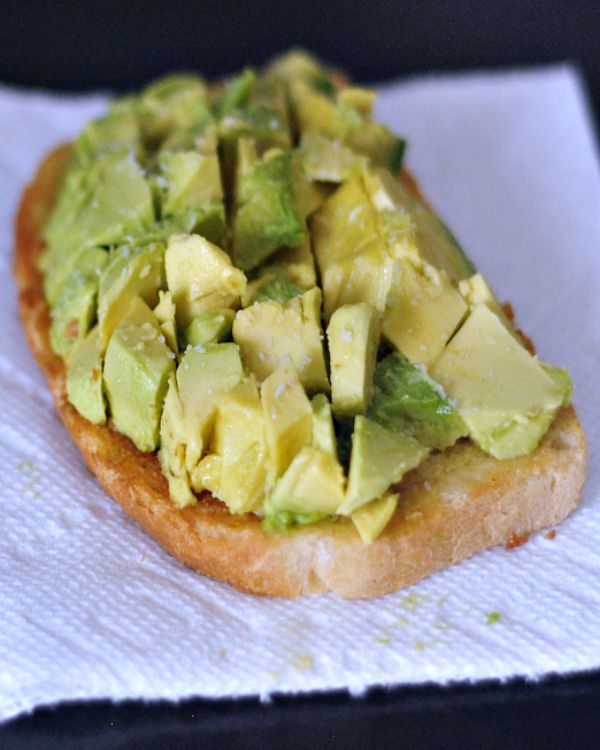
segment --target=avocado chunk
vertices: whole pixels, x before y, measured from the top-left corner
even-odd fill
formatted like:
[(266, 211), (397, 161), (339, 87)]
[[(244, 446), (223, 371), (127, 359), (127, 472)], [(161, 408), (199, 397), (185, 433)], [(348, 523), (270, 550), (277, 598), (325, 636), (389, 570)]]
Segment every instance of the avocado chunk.
[(109, 109), (107, 114), (88, 123), (84, 129), (77, 138), (74, 145), (75, 154), (79, 164), (86, 164), (92, 161), (107, 151), (111, 151), (119, 147), (130, 149), (139, 160), (145, 157), (139, 124), (136, 114), (133, 100), (129, 98), (122, 98), (114, 103)]
[(288, 86), (294, 81), (303, 81), (312, 88), (326, 94), (332, 94), (335, 90), (334, 84), (325, 68), (312, 56), (301, 50), (293, 50), (273, 60), (267, 69), (265, 74), (266, 80), (274, 80)]
[(327, 515), (336, 513), (338, 506), (344, 501), (344, 474), (338, 462), (326, 453), (311, 447), (304, 447), (296, 455), (281, 478), (280, 478), (265, 504), (265, 516), (274, 515), (283, 512), (289, 512), (295, 514), (306, 514), (317, 513)]
[(175, 369), (175, 356), (164, 341), (156, 318), (148, 306), (139, 296), (131, 302), (129, 310), (116, 327), (111, 336), (106, 351), (104, 367), (104, 384), (115, 428), (130, 438), (139, 450), (146, 452), (154, 451), (158, 446), (161, 413), (170, 375)]
[(337, 443), (335, 435), (331, 405), (326, 395), (322, 393), (318, 393), (311, 401), (311, 405), (313, 410), (313, 446), (320, 451), (328, 455), (333, 459), (337, 461)]
[(158, 455), (162, 470), (168, 481), (170, 497), (177, 507), (181, 508), (196, 502), (196, 498), (192, 491), (189, 473), (187, 469), (185, 449), (186, 441), (184, 422), (183, 409), (179, 395), (175, 374), (173, 372), (169, 378), (167, 393), (165, 399), (161, 418), (160, 431), (160, 448)]
[(159, 302), (153, 311), (159, 324), (161, 331), (165, 338), (167, 343), (172, 351), (177, 355), (179, 351), (175, 318), (175, 306), (172, 300), (171, 292), (159, 291)]
[(228, 255), (218, 247), (199, 235), (173, 235), (168, 242), (165, 258), (167, 284), (176, 306), (177, 325), (184, 327), (189, 325), (193, 319), (201, 314), (239, 305), (240, 295), (244, 293), (246, 286), (246, 278), (243, 272), (233, 266)]
[(366, 504), (360, 507), (351, 514), (351, 519), (357, 530), (363, 542), (367, 544), (372, 544), (380, 535), (397, 509), (399, 496), (398, 494), (388, 494), (381, 498), (373, 500)]
[(77, 342), (73, 348), (66, 375), (66, 387), (68, 400), (84, 418), (95, 424), (104, 424), (106, 420), (106, 410), (102, 384), (102, 353), (100, 348), (98, 327), (95, 327), (82, 339)]
[(283, 302), (272, 300), (257, 303), (237, 313), (233, 326), (233, 337), (240, 347), (242, 358), (246, 366), (261, 382), (281, 366), (287, 364), (293, 365), (304, 387), (310, 392), (329, 391), (329, 384), (325, 366), (320, 319), (321, 293), (316, 286), (302, 295)]
[(225, 502), (232, 513), (245, 513), (257, 509), (264, 500), (267, 477), (267, 449), (265, 433), (265, 421), (257, 386), (254, 380), (248, 380), (237, 385), (224, 396), (217, 409), (211, 445), (211, 451), (222, 457), (221, 474), (218, 497)]
[(308, 178), (314, 181), (318, 181), (334, 183), (340, 183), (352, 176), (356, 171), (360, 171), (369, 164), (367, 159), (343, 144), (341, 140), (328, 138), (318, 133), (309, 131), (304, 133), (301, 138), (300, 147), (305, 172)]
[(223, 343), (194, 347), (185, 351), (177, 369), (176, 377), (183, 418), (181, 426), (185, 447), (185, 465), (191, 476), (202, 456), (207, 452), (218, 406), (224, 395), (244, 379), (244, 374), (238, 348), (234, 343)]
[(256, 83), (256, 74), (251, 68), (246, 68), (238, 75), (229, 80), (224, 88), (219, 95), (217, 104), (217, 108), (221, 117), (223, 117), (247, 105)]
[(399, 259), (394, 266), (394, 279), (388, 298), (382, 321), (382, 332), (389, 341), (412, 362), (427, 365), (435, 361), (442, 351), (444, 347), (467, 313), (468, 308), (462, 297), (452, 285), (446, 274), (427, 264), (417, 266), (407, 259)]
[(263, 274), (253, 281), (248, 284), (246, 293), (242, 299), (242, 306), (247, 307), (256, 302), (262, 302), (268, 300), (275, 300), (284, 301), (300, 295), (304, 292), (304, 289), (294, 284), (284, 272), (278, 268), (265, 270)]
[(474, 274), (475, 268), (456, 239), (441, 219), (421, 201), (416, 198), (400, 180), (394, 179), (390, 173), (382, 169), (371, 169), (364, 172), (363, 176), (366, 189), (375, 208), (381, 217), (385, 218), (397, 211), (404, 215), (409, 214), (416, 232), (415, 238), (420, 257), (427, 263), (446, 273), (452, 281), (457, 282)]
[(387, 430), (375, 422), (362, 416), (356, 416), (354, 426), (348, 483), (344, 501), (338, 509), (338, 514), (349, 515), (372, 500), (383, 496), (391, 486), (400, 481), (407, 472), (420, 464), (429, 453), (428, 449), (409, 436)]
[[(89, 246), (109, 246), (121, 243), (127, 238), (148, 229), (154, 221), (154, 210), (151, 190), (142, 170), (129, 150), (118, 149), (104, 154), (76, 175), (67, 180), (65, 190), (69, 198), (64, 201), (59, 199), (59, 210), (54, 213), (44, 232), (48, 247), (41, 259), (41, 267), (45, 272), (45, 290), (48, 301), (53, 304), (63, 283), (70, 273), (80, 253)], [(71, 200), (75, 192), (75, 200)]]
[(511, 332), (515, 333), (513, 324), (508, 318), (497, 298), (492, 290), (486, 281), (480, 273), (477, 273), (468, 278), (461, 280), (458, 285), (459, 292), (467, 304), (471, 307), (481, 303), (486, 304), (493, 313), (497, 315), (507, 329)]
[(137, 112), (145, 142), (155, 149), (172, 131), (204, 126), (214, 120), (210, 109), (206, 84), (198, 76), (187, 74), (180, 74), (166, 77), (154, 82), (143, 91), (137, 101)]
[(443, 450), (455, 443), (458, 439), (467, 435), (467, 429), (451, 401), (445, 394), (441, 386), (430, 378), (423, 366), (412, 364), (400, 354), (394, 353), (389, 355), (376, 365), (374, 376), (374, 397), (368, 412), (369, 417), (388, 429), (413, 436), (423, 445), (439, 450)]
[(392, 278), (393, 259), (387, 252), (378, 230), (378, 217), (370, 202), (361, 176), (357, 175), (348, 180), (332, 195), (312, 218), (311, 227), (316, 257), (321, 274), (324, 302), (325, 319), (329, 320), (335, 309), (343, 305), (364, 302), (383, 313)]
[(225, 309), (211, 313), (205, 313), (193, 319), (185, 331), (185, 336), (186, 344), (193, 347), (197, 345), (205, 345), (211, 343), (219, 343), (226, 339), (230, 335), (235, 314), (233, 310), (225, 308)]
[(98, 298), (98, 313), (100, 345), (105, 350), (113, 331), (127, 312), (133, 299), (139, 295), (151, 308), (157, 304), (159, 291), (165, 282), (164, 261), (164, 246), (159, 243), (153, 243), (143, 247), (120, 246), (111, 252), (109, 259), (100, 276)]
[(372, 396), (373, 388), (373, 377), (379, 340), (379, 326), (378, 315), (372, 306), (366, 303), (341, 306), (332, 315), (327, 329), (330, 357), (332, 401), (334, 413), (339, 417), (346, 417), (365, 412)]
[(217, 153), (217, 142), (214, 129), (210, 129), (194, 141), (192, 150), (163, 150), (159, 158), (159, 174), (155, 179), (160, 201), (162, 218), (175, 217), (181, 214), (194, 216), (194, 231), (220, 246), (226, 242), (226, 230), (225, 213), (219, 161)]
[(296, 207), (292, 183), (292, 165), (291, 152), (277, 154), (269, 158), (265, 158), (251, 166), (246, 172), (242, 174), (236, 187), (236, 208), (233, 225), (233, 238), (232, 257), (235, 265), (245, 271), (254, 268), (280, 248), (286, 246), (294, 246), (302, 244), (305, 239), (305, 230), (304, 223)]
[(67, 357), (76, 343), (85, 337), (96, 317), (96, 305), (99, 282), (99, 275), (108, 258), (108, 252), (99, 248), (89, 248), (80, 254), (72, 270), (59, 292), (55, 303), (51, 309), (50, 339), (53, 350), (61, 356)]
[(295, 371), (290, 367), (281, 367), (271, 374), (263, 383), (261, 389), (261, 400), (264, 413), (266, 434), (269, 456), (270, 468), (275, 478), (281, 476), (301, 449), (312, 445), (313, 413), (310, 403)]
[(467, 426), (471, 438), (485, 451), (497, 458), (511, 458), (529, 453), (534, 449), (552, 421), (566, 396), (564, 388), (544, 368), (508, 331), (497, 316), (484, 304), (478, 304), (472, 310), (466, 321), (431, 368), (431, 375), (455, 402), (458, 413)]

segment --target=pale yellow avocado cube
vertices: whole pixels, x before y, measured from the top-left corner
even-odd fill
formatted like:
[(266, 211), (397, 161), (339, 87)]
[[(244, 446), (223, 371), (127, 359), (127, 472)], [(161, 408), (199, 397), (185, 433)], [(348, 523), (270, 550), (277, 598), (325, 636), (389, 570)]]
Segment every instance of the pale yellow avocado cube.
[(158, 294), (165, 281), (164, 260), (164, 246), (159, 243), (152, 243), (137, 253), (127, 248), (123, 248), (118, 251), (105, 267), (100, 278), (98, 298), (98, 321), (100, 346), (103, 353), (113, 332), (121, 320), (127, 313), (133, 299), (137, 296), (144, 300), (151, 308), (158, 302)]
[(289, 364), (293, 366), (308, 392), (329, 391), (329, 384), (325, 365), (320, 317), (321, 293), (317, 287), (287, 301), (268, 300), (254, 304), (237, 313), (233, 326), (233, 338), (240, 347), (244, 364), (261, 382), (280, 367)]
[(344, 497), (344, 476), (341, 465), (329, 455), (315, 448), (305, 446), (294, 458), (269, 497), (267, 504), (269, 514), (282, 512), (335, 514)]
[(178, 346), (176, 328), (176, 312), (170, 291), (159, 291), (159, 303), (154, 309), (154, 313), (159, 323), (162, 333), (165, 337), (167, 343), (174, 353), (178, 355)]
[(219, 496), (227, 505), (232, 513), (245, 513), (256, 509), (264, 499), (267, 474), (267, 449), (265, 433), (265, 420), (257, 386), (252, 378), (235, 387), (224, 396), (217, 409), (210, 450), (222, 458), (222, 470)]
[(206, 153), (199, 153), (192, 151), (171, 151), (163, 154), (160, 160), (167, 187), (163, 202), (162, 208), (164, 215), (179, 213), (189, 209), (195, 209), (199, 206), (221, 202), (223, 198), (219, 162), (216, 150), (216, 143), (212, 138), (213, 145), (212, 152), (206, 143)]
[(379, 340), (379, 315), (373, 307), (366, 303), (341, 306), (332, 314), (327, 331), (327, 336), (329, 345), (332, 395), (332, 404), (334, 412), (340, 416), (353, 416), (366, 410), (373, 394), (373, 377)]
[(304, 81), (295, 79), (291, 81), (289, 87), (290, 98), (297, 126), (300, 132), (313, 131), (332, 137), (336, 134), (338, 123), (337, 111), (334, 103), (326, 96), (320, 93)]
[(98, 326), (96, 326), (82, 339), (76, 343), (71, 352), (67, 368), (66, 381), (66, 387), (68, 399), (82, 416), (94, 424), (104, 424), (106, 420), (106, 409), (102, 383), (102, 353), (100, 347)]
[(186, 327), (194, 318), (205, 312), (210, 312), (224, 308), (239, 306), (239, 300), (246, 287), (246, 278), (243, 272), (233, 266), (228, 255), (218, 247), (199, 235), (190, 235), (180, 234), (169, 237), (165, 258), (167, 284), (176, 307), (177, 324)]
[(223, 481), (223, 457), (211, 453), (204, 456), (191, 472), (190, 477), (191, 485), (196, 492), (208, 491), (216, 498), (223, 500), (222, 479)]
[(158, 455), (163, 472), (167, 478), (169, 485), (169, 494), (177, 507), (184, 507), (195, 502), (196, 498), (191, 490), (189, 473), (186, 467), (185, 455), (186, 449), (186, 435), (184, 427), (183, 410), (178, 392), (175, 374), (170, 375), (169, 384), (162, 412), (160, 430), (160, 449)]
[(440, 354), (448, 341), (467, 313), (467, 306), (460, 294), (456, 291), (445, 273), (439, 271), (424, 263), (420, 268), (407, 259), (401, 259), (396, 262), (394, 283), (390, 292), (382, 322), (382, 333), (393, 345), (413, 363), (427, 365), (431, 364)]
[(186, 466), (190, 473), (206, 451), (218, 405), (225, 394), (243, 380), (244, 374), (238, 347), (232, 343), (223, 343), (191, 348), (184, 353), (176, 373), (177, 384), (183, 412), (183, 422), (182, 427), (185, 432), (186, 450)]
[(362, 415), (355, 418), (348, 483), (345, 499), (338, 509), (339, 514), (348, 515), (372, 500), (383, 496), (392, 485), (400, 481), (407, 472), (416, 467), (430, 452), (414, 439), (404, 434), (390, 431)]
[(333, 418), (331, 405), (326, 395), (321, 393), (313, 397), (311, 404), (313, 411), (313, 446), (319, 450), (329, 455), (333, 459), (337, 460), (337, 443), (334, 430)]
[(398, 505), (399, 494), (390, 494), (381, 498), (373, 500), (354, 511), (351, 515), (351, 519), (355, 526), (363, 542), (367, 544), (372, 544), (380, 535), (395, 512)]
[(565, 390), (523, 346), (508, 331), (497, 316), (484, 304), (478, 304), (472, 309), (468, 318), (430, 370), (431, 376), (441, 384), (448, 396), (456, 402), (457, 411), (467, 426), (471, 438), (484, 450), (497, 458), (509, 458), (529, 453), (536, 446), (563, 402)]
[(282, 367), (270, 375), (263, 383), (261, 389), (261, 400), (265, 418), (265, 425), (270, 467), (276, 477), (281, 477), (295, 456), (301, 449), (312, 445), (313, 425), (313, 411), (309, 400), (295, 371), (290, 367)]
[(507, 317), (500, 303), (489, 285), (479, 272), (466, 279), (461, 280), (458, 285), (458, 290), (467, 304), (472, 307), (478, 304), (486, 304), (492, 312), (496, 314), (509, 331), (514, 332), (514, 327)]
[(304, 289), (309, 289), (315, 287), (317, 283), (314, 257), (311, 248), (311, 243), (309, 234), (307, 230), (304, 243), (292, 248), (284, 248), (273, 254), (265, 265), (266, 269), (275, 266), (281, 266), (285, 267), (285, 273), (292, 283)]

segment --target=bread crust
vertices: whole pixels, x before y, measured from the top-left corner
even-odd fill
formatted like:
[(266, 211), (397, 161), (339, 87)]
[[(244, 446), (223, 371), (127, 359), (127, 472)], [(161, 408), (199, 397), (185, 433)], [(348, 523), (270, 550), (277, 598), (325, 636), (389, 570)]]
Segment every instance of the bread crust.
[[(583, 430), (572, 407), (562, 409), (536, 451), (528, 456), (499, 462), (464, 440), (446, 452), (432, 456), (403, 480), (398, 511), (377, 541), (371, 545), (363, 544), (349, 519), (340, 519), (282, 534), (264, 532), (257, 516), (232, 516), (223, 503), (205, 493), (197, 504), (179, 511), (172, 503), (156, 455), (140, 453), (129, 440), (109, 426), (95, 426), (80, 416), (66, 399), (64, 362), (51, 350), (49, 339), (49, 313), (36, 260), (43, 247), (41, 228), (53, 204), (71, 151), (66, 145), (51, 153), (42, 163), (32, 183), (25, 190), (17, 217), (14, 271), (18, 285), (21, 318), (31, 349), (49, 384), (58, 413), (98, 481), (132, 519), (180, 561), (206, 575), (252, 593), (287, 597), (332, 592), (343, 598), (372, 598), (395, 591), (480, 551), (561, 521), (577, 506), (586, 473), (587, 450)], [(405, 181), (417, 192), (413, 180), (406, 174)]]

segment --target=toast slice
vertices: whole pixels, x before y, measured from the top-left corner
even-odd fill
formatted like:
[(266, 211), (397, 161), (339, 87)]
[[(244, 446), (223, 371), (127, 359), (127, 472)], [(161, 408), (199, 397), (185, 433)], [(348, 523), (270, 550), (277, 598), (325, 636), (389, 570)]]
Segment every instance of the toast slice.
[[(363, 544), (351, 521), (346, 517), (279, 534), (263, 531), (258, 516), (233, 516), (222, 502), (205, 493), (197, 504), (179, 510), (173, 505), (156, 455), (139, 452), (130, 440), (108, 426), (95, 426), (80, 416), (66, 399), (64, 362), (53, 352), (49, 340), (49, 313), (36, 260), (44, 245), (39, 234), (56, 196), (70, 150), (66, 145), (48, 156), (24, 194), (17, 219), (14, 270), (19, 289), (20, 314), (32, 351), (48, 381), (58, 413), (99, 482), (131, 518), (179, 560), (202, 573), (252, 593), (289, 597), (330, 592), (345, 598), (369, 598), (385, 595), (487, 548), (521, 538), (538, 529), (561, 522), (578, 504), (586, 472), (586, 437), (572, 407), (563, 408), (536, 450), (530, 455), (498, 462), (467, 441), (430, 457), (402, 481), (399, 509), (375, 544)], [(405, 183), (417, 191), (412, 177), (405, 175)]]

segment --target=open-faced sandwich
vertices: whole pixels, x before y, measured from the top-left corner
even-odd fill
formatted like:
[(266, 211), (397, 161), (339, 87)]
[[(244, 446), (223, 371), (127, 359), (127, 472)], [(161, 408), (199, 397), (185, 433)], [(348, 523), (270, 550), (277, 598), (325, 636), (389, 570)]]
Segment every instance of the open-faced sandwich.
[(17, 222), (15, 267), (23, 322), (34, 354), (47, 377), (61, 417), (99, 481), (131, 517), (177, 558), (203, 573), (255, 593), (290, 596), (331, 591), (345, 597), (374, 597), (393, 591), (490, 546), (505, 543), (562, 520), (577, 504), (585, 474), (586, 440), (570, 403), (571, 385), (567, 371), (541, 361), (440, 218), (431, 210), (402, 166), (404, 142), (371, 118), (375, 93), (348, 85), (305, 54), (291, 53), (258, 75), (249, 68), (225, 83), (210, 87), (196, 75), (179, 75), (160, 80), (136, 95), (115, 100), (105, 116), (89, 124), (74, 142), (48, 156), (24, 196)]

